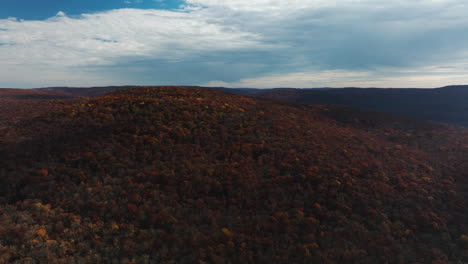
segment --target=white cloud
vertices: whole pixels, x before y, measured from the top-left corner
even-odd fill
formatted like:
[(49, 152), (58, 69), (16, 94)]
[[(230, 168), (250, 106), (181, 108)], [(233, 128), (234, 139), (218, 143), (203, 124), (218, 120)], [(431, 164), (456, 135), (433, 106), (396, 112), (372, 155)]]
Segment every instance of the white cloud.
[(254, 0), (256, 1), (248, 0), (186, 0), (186, 3), (190, 5), (211, 8), (223, 8), (241, 12), (259, 12), (274, 15), (279, 14), (277, 13), (285, 14), (292, 11), (304, 11), (304, 9), (312, 9), (317, 10), (327, 8), (359, 8), (361, 11), (366, 12), (370, 9), (383, 9), (395, 7), (402, 7), (441, 6), (446, 7), (449, 5), (459, 4), (460, 0), (416, 0), (412, 1), (400, 0), (395, 0), (391, 1), (385, 0), (286, 0)]
[(77, 69), (62, 68), (42, 67), (26, 67), (19, 65), (14, 65), (14, 66), (2, 68), (0, 74), (0, 83), (2, 88), (32, 88), (56, 86), (86, 87), (97, 86), (111, 86), (111, 85), (127, 83), (127, 79), (124, 77), (119, 77), (118, 75), (110, 76), (101, 72), (96, 72), (84, 71)]
[(282, 74), (272, 74), (251, 78), (242, 79), (234, 82), (212, 81), (206, 83), (200, 84), (201, 86), (216, 87), (245, 88), (276, 88), (283, 87), (306, 88), (333, 87), (370, 87), (393, 88), (432, 88), (441, 87), (450, 84), (462, 84), (468, 81), (467, 65), (457, 67), (445, 67), (441, 66), (406, 69), (385, 68), (371, 71), (331, 70), (314, 70)]
[(331, 70), (327, 70), (323, 71), (316, 71), (298, 72), (283, 74), (271, 74), (259, 77), (242, 79), (236, 82), (213, 81), (201, 85), (206, 86), (216, 86), (246, 88), (244, 87), (257, 88), (294, 87), (298, 88), (315, 87), (319, 87), (327, 83), (338, 83), (344, 80), (348, 81), (351, 78), (367, 78), (370, 76), (370, 72), (358, 71)]
[(196, 5), (207, 7), (218, 7), (227, 8), (238, 11), (248, 11), (263, 12), (275, 10), (280, 10), (285, 11), (293, 9), (294, 10), (308, 8), (312, 6), (321, 6), (328, 5), (334, 1), (312, 0), (292, 0), (288, 1), (274, 0), (258, 0), (254, 1), (244, 0), (232, 0), (228, 1), (220, 0), (186, 0), (187, 4)]
[(28, 65), (32, 64), (68, 66), (106, 64), (111, 64), (115, 58), (126, 56), (136, 56), (165, 59), (177, 59), (201, 51), (241, 49), (258, 45), (255, 34), (227, 29), (221, 25), (211, 24), (194, 14), (179, 12), (152, 10), (121, 9), (102, 13), (86, 14), (78, 18), (70, 18), (60, 11), (57, 16), (44, 21), (24, 21), (0, 20), (0, 27), (8, 30), (0, 35), (0, 42), (12, 44), (0, 50), (0, 57), (9, 64)]
[(0, 35), (0, 80), (7, 83), (11, 83), (13, 76), (5, 74), (6, 70), (15, 66), (29, 73), (30, 82), (37, 82), (43, 79), (54, 79), (39, 73), (45, 68), (60, 75), (65, 68), (80, 71), (77, 67), (112, 65), (125, 60), (141, 60), (156, 59), (169, 62), (178, 61), (188, 56), (205, 52), (239, 50), (250, 48), (255, 49), (261, 45), (258, 35), (238, 30), (222, 25), (210, 23), (204, 18), (194, 13), (156, 10), (121, 9), (92, 14), (84, 14), (78, 17), (67, 17), (65, 13), (59, 11), (56, 16), (44, 21), (26, 21), (11, 19), (0, 20), (0, 27), (2, 31)]
[(143, 0), (125, 0), (124, 3), (129, 4), (136, 4), (143, 3)]

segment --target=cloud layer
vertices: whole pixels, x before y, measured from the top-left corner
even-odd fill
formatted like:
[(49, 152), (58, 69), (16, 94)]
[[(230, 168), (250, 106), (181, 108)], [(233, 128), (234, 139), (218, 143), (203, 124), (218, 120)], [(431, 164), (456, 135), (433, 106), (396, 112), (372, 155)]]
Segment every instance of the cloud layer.
[(353, 0), (293, 0), (289, 1), (269, 0), (229, 0), (188, 0), (179, 10), (166, 11), (160, 10), (122, 9), (70, 17), (58, 10), (57, 15), (44, 21), (24, 21), (11, 18), (0, 21), (0, 86), (28, 87), (62, 85), (161, 84), (201, 84), (252, 87), (378, 86), (391, 87), (431, 87), (455, 83), (468, 83), (465, 72), (468, 55), (468, 7), (460, 0), (417, 0), (413, 1)]
[(448, 84), (466, 84), (468, 79), (468, 67), (464, 67), (456, 68), (452, 67), (448, 68), (440, 67), (422, 67), (420, 68), (405, 69), (393, 68), (385, 68), (373, 70), (318, 70), (301, 72), (268, 74), (263, 76), (242, 79), (234, 82), (216, 81), (211, 81), (203, 84), (203, 86), (222, 87), (253, 88), (251, 87), (260, 88), (282, 87), (299, 88), (324, 87), (365, 87), (394, 88), (404, 87), (405, 88), (435, 88), (445, 86)]

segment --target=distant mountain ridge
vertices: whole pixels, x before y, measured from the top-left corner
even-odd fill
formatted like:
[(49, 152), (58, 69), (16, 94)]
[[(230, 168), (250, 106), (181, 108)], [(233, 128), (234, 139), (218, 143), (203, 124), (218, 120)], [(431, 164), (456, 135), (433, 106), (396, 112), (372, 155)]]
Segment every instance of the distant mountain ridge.
[(345, 88), (301, 89), (287, 88), (265, 89), (241, 89), (215, 88), (223, 91), (240, 95), (257, 97), (280, 101), (311, 104), (336, 104), (402, 115), (422, 120), (429, 120), (468, 127), (468, 85), (454, 85), (440, 88), (431, 89), (419, 88)]

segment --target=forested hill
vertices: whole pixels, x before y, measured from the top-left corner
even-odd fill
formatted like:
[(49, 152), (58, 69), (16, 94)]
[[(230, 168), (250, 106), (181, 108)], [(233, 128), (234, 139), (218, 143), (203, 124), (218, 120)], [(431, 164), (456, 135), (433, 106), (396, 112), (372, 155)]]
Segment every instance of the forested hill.
[(468, 127), (468, 86), (448, 86), (443, 88), (431, 89), (401, 89), (361, 88), (299, 89), (282, 88), (274, 89), (238, 89), (218, 88), (224, 91), (236, 94), (266, 98), (282, 101), (316, 104), (337, 104), (385, 112), (411, 117), (422, 120), (429, 120), (463, 126)]
[(102, 95), (116, 91), (135, 87), (137, 86), (107, 86), (103, 87), (89, 87), (85, 88), (81, 87), (52, 87), (33, 89), (34, 90), (42, 92), (46, 92), (64, 96), (73, 97), (93, 97)]
[(120, 90), (132, 88), (138, 86), (107, 86), (103, 87), (89, 87), (85, 88), (75, 87), (53, 87), (30, 89), (22, 89), (0, 88), (0, 98), (21, 99), (65, 99), (87, 97), (94, 97)]
[(468, 260), (468, 228), (467, 224), (468, 130), (454, 126), (411, 120), (343, 107), (283, 103), (234, 95), (206, 89), (175, 87), (142, 87), (122, 90), (94, 98), (64, 99), (26, 99), (0, 98), (0, 106), (10, 113), (0, 112), (0, 263), (112, 263), (457, 263)]

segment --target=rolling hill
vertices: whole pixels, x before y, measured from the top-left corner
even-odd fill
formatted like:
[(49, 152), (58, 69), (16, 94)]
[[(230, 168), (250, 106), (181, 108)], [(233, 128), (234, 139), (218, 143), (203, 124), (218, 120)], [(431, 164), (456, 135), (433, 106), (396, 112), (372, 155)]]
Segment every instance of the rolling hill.
[(11, 89), (3, 88), (1, 89), (0, 90), (0, 99), (64, 99), (69, 97), (65, 96), (54, 93), (49, 92), (35, 89)]
[(468, 260), (467, 196), (468, 192), (468, 129), (341, 106), (312, 105), (275, 102), (198, 88), (172, 87), (140, 87), (114, 91), (101, 96), (66, 99), (24, 99), (0, 98), (0, 105), (9, 112), (0, 111), (0, 145), (0, 263), (151, 263), (456, 263)]
[(102, 95), (123, 89), (126, 89), (135, 87), (137, 86), (107, 86), (103, 87), (91, 87), (87, 88), (81, 87), (52, 87), (32, 89), (37, 91), (50, 93), (63, 96), (72, 97), (93, 97)]
[(102, 95), (123, 89), (127, 89), (132, 88), (138, 86), (106, 86), (104, 87), (91, 87), (87, 88), (79, 87), (49, 87), (45, 88), (25, 89), (20, 89), (0, 88), (0, 99), (6, 99), (4, 98), (15, 99), (64, 99), (86, 97), (94, 97)]
[(240, 89), (218, 88), (223, 91), (241, 95), (251, 96), (283, 101), (300, 103), (321, 104), (334, 104), (350, 106), (359, 108), (391, 113), (423, 120), (429, 120), (463, 126), (468, 127), (468, 86), (448, 86), (435, 89), (396, 89), (366, 88), (296, 89), (289, 88), (267, 89)]

